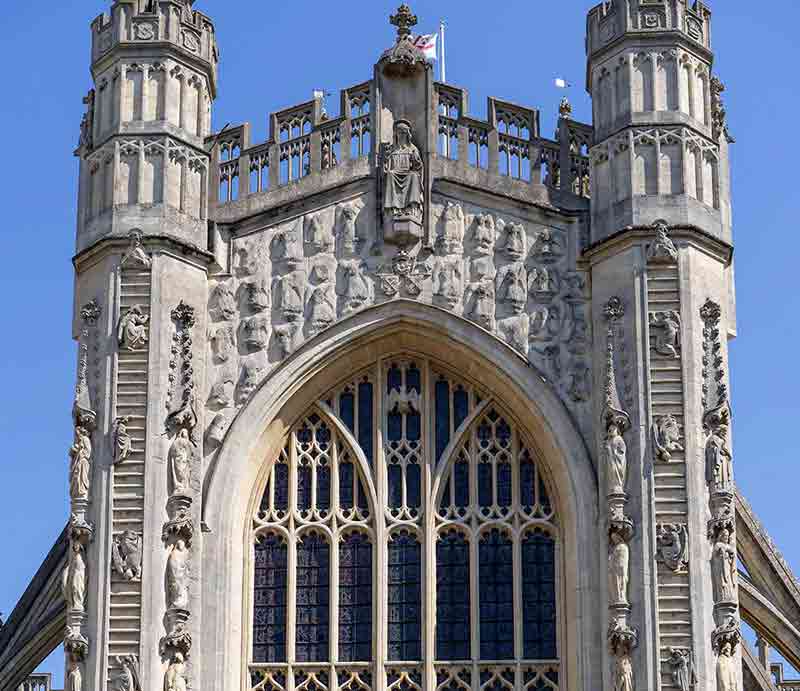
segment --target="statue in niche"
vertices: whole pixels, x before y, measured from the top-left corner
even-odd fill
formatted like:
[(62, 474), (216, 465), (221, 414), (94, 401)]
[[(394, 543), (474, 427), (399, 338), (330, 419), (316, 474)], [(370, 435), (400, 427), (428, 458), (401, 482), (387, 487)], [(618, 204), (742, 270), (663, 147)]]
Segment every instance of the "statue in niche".
[(117, 464), (123, 462), (129, 456), (132, 451), (132, 439), (128, 430), (128, 425), (130, 421), (130, 416), (118, 417), (115, 423), (113, 457), (113, 464)]
[(171, 486), (171, 496), (185, 495), (190, 491), (191, 475), (191, 463), (193, 456), (193, 447), (186, 428), (180, 430), (176, 438), (169, 449), (168, 456), (169, 475)]
[(534, 257), (543, 263), (554, 263), (560, 260), (564, 254), (564, 250), (560, 241), (551, 229), (545, 228), (538, 235), (534, 249)]
[(624, 494), (627, 483), (628, 462), (627, 457), (627, 446), (616, 421), (612, 421), (608, 426), (604, 450), (607, 471), (608, 495), (615, 495)]
[(560, 283), (557, 271), (543, 266), (534, 266), (529, 273), (529, 289), (534, 298), (540, 300), (548, 301), (559, 293)]
[(251, 350), (262, 350), (267, 347), (269, 338), (269, 320), (265, 317), (253, 317), (242, 321), (242, 331), (244, 344)]
[(70, 466), (70, 495), (72, 500), (87, 500), (89, 495), (91, 458), (92, 454), (92, 445), (88, 430), (80, 425), (76, 425), (74, 435), (74, 441), (69, 453), (71, 461)]
[(233, 401), (234, 378), (229, 372), (223, 371), (218, 380), (212, 387), (209, 394), (208, 401), (209, 406), (219, 408), (225, 408), (231, 406)]
[(528, 341), (528, 331), (529, 323), (528, 316), (524, 314), (519, 315), (505, 320), (500, 324), (502, 334), (507, 343), (516, 350), (523, 353), (527, 353)]
[(320, 331), (326, 328), (335, 322), (336, 318), (336, 306), (335, 299), (332, 294), (333, 288), (332, 284), (324, 284), (313, 289), (309, 298), (309, 320), (311, 330), (315, 333)]
[(356, 252), (361, 241), (357, 233), (357, 220), (359, 213), (359, 208), (354, 204), (345, 204), (340, 206), (341, 212), (340, 243), (341, 250), (345, 254), (352, 254)]
[(383, 172), (385, 177), (384, 207), (388, 219), (411, 219), (418, 224), (422, 224), (424, 199), (423, 186), (424, 170), (423, 163), (419, 150), (413, 143), (411, 125), (408, 120), (400, 119), (395, 122), (393, 144), (388, 146), (384, 154)]
[(304, 261), (304, 257), (303, 246), (297, 226), (292, 228), (276, 236), (274, 243), (275, 255), (278, 260), (284, 262), (289, 269), (293, 269), (302, 265)]
[(112, 546), (112, 565), (117, 574), (125, 581), (132, 581), (140, 579), (142, 574), (142, 539), (140, 535), (132, 531), (127, 531), (114, 536)]
[(672, 524), (658, 526), (656, 535), (659, 560), (667, 566), (673, 573), (683, 573), (687, 570), (689, 558), (688, 530), (686, 525)]
[(324, 224), (321, 215), (317, 214), (307, 218), (307, 241), (310, 248), (316, 252), (324, 253), (332, 251), (334, 246), (334, 240), (332, 232)]
[(674, 647), (670, 649), (670, 656), (667, 661), (671, 669), (671, 675), (675, 686), (682, 691), (688, 691), (696, 686), (697, 681), (692, 654), (690, 650), (685, 650)]
[(656, 459), (663, 462), (671, 462), (673, 452), (681, 452), (685, 449), (680, 443), (681, 436), (679, 426), (676, 418), (672, 414), (658, 417), (652, 425), (652, 438)]
[(679, 312), (674, 311), (658, 312), (650, 314), (650, 326), (657, 330), (655, 348), (656, 352), (661, 355), (675, 358), (679, 357), (681, 320)]
[(223, 326), (216, 329), (210, 337), (210, 341), (214, 358), (218, 361), (223, 363), (229, 360), (235, 349), (234, 334), (233, 327), (229, 326)]
[(258, 386), (262, 369), (258, 366), (254, 364), (245, 364), (242, 370), (242, 374), (239, 383), (238, 402), (243, 404), (247, 401)]
[(470, 319), (483, 326), (489, 330), (493, 330), (494, 323), (495, 301), (494, 292), (490, 283), (480, 283), (472, 290), (472, 305), (469, 314)]
[(118, 669), (117, 669), (111, 685), (111, 691), (141, 691), (141, 685), (139, 673), (139, 665), (137, 657), (133, 655), (127, 655), (125, 656), (117, 656), (114, 658)]
[(262, 279), (245, 284), (247, 295), (247, 304), (250, 309), (255, 312), (263, 312), (269, 309), (271, 305), (270, 287), (267, 279), (263, 278)]
[(129, 264), (137, 264), (144, 269), (148, 269), (152, 266), (152, 261), (143, 248), (142, 243), (142, 236), (141, 232), (137, 230), (133, 230), (129, 235), (130, 245), (128, 250), (122, 259), (121, 266), (124, 267)]
[(630, 549), (621, 532), (612, 529), (609, 535), (610, 542), (608, 556), (608, 581), (610, 605), (628, 605), (628, 589), (630, 577)]
[(570, 397), (575, 403), (588, 401), (590, 397), (591, 391), (590, 377), (591, 371), (587, 364), (582, 360), (576, 358), (571, 365), (569, 371), (570, 382), (567, 390)]
[(292, 353), (295, 347), (295, 338), (299, 328), (293, 324), (279, 325), (275, 329), (275, 336), (278, 349), (280, 353), (281, 357), (286, 357)]
[(213, 320), (218, 321), (226, 321), (234, 318), (236, 314), (236, 300), (233, 292), (227, 284), (220, 283), (211, 291), (209, 313)]
[(283, 317), (288, 321), (296, 321), (302, 318), (304, 310), (303, 287), (303, 275), (299, 273), (292, 273), (279, 279), (280, 291), (280, 306)]
[(716, 668), (717, 685), (716, 686), (717, 691), (737, 691), (738, 687), (738, 680), (736, 660), (733, 644), (729, 641), (725, 640), (720, 645)]
[(525, 273), (524, 268), (520, 267), (512, 266), (505, 273), (500, 288), (500, 298), (513, 314), (521, 314), (525, 308), (527, 301), (527, 290)]
[(562, 321), (561, 308), (556, 304), (546, 306), (541, 306), (534, 311), (531, 318), (530, 341), (550, 341), (557, 338), (561, 332), (563, 323)]
[(676, 263), (678, 259), (678, 251), (675, 245), (669, 236), (668, 232), (669, 228), (664, 221), (659, 221), (654, 224), (656, 235), (656, 241), (649, 245), (647, 255), (647, 259), (649, 263)]
[(465, 223), (465, 215), (462, 207), (460, 204), (447, 201), (442, 219), (443, 229), (443, 233), (437, 239), (436, 243), (437, 247), (442, 253), (449, 254), (461, 253), (463, 247), (463, 243)]
[(69, 612), (85, 612), (86, 584), (86, 565), (83, 548), (79, 541), (70, 542), (68, 562), (62, 576), (62, 591)]
[(738, 602), (738, 577), (736, 548), (731, 544), (731, 532), (724, 526), (718, 533), (716, 540), (712, 548), (711, 568), (714, 588), (715, 603), (732, 602)]
[(66, 677), (66, 691), (82, 691), (82, 680), (81, 665), (76, 659), (70, 659), (68, 665)]
[(164, 684), (164, 691), (187, 691), (188, 686), (185, 676), (185, 663), (183, 654), (177, 650), (172, 656), (165, 675)]
[(461, 301), (463, 293), (462, 264), (459, 260), (452, 261), (442, 260), (434, 274), (434, 296), (450, 308), (454, 307)]
[(266, 246), (259, 242), (250, 248), (244, 245), (235, 251), (236, 257), (236, 273), (240, 276), (252, 276), (259, 272), (267, 262), (266, 251)]
[(167, 609), (174, 609), (187, 610), (189, 605), (189, 550), (184, 539), (179, 538), (171, 548), (167, 561), (166, 572), (166, 587), (167, 595), (166, 599)]
[(479, 254), (490, 255), (494, 253), (495, 242), (496, 238), (496, 230), (494, 217), (489, 214), (477, 215), (474, 236), (475, 252)]
[(718, 424), (713, 427), (706, 443), (705, 454), (708, 481), (715, 489), (726, 489), (732, 487), (732, 455), (727, 445), (727, 424)]
[(522, 260), (526, 256), (527, 250), (527, 239), (524, 226), (520, 223), (510, 222), (505, 225), (506, 240), (503, 249), (505, 256), (514, 261)]
[(141, 306), (135, 304), (121, 317), (118, 329), (118, 342), (120, 348), (124, 348), (130, 351), (134, 351), (143, 347), (148, 343), (148, 329), (149, 317), (143, 313)]
[(344, 286), (341, 295), (343, 299), (345, 313), (349, 313), (358, 309), (368, 302), (370, 294), (369, 286), (365, 276), (363, 264), (357, 260), (343, 265)]

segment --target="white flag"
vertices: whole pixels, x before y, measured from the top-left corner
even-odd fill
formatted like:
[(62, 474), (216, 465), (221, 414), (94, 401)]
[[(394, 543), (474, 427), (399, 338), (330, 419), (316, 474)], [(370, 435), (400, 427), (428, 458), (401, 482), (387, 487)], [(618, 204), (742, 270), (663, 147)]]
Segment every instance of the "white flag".
[(561, 78), (556, 78), (555, 81), (555, 85), (557, 88), (564, 89), (568, 87), (569, 85), (567, 81)]
[(433, 61), (437, 60), (437, 44), (438, 34), (420, 35), (414, 40), (414, 44), (424, 55), (428, 61)]

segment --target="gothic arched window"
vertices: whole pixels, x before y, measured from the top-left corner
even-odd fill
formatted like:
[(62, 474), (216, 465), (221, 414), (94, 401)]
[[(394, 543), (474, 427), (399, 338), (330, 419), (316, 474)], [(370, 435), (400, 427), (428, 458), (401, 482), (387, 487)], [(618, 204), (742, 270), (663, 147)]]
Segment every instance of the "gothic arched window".
[(339, 385), (293, 425), (283, 449), (273, 461), (253, 525), (252, 612), (250, 673), (254, 691), (529, 691), (559, 688), (559, 527), (553, 502), (533, 446), (497, 397), (424, 359), (400, 357), (379, 361), (373, 369)]

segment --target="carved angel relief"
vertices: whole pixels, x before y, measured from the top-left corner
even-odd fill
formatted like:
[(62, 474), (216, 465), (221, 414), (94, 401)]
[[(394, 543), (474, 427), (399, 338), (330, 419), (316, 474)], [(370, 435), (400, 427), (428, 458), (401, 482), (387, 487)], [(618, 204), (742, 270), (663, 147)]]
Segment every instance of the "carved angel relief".
[(120, 349), (125, 349), (129, 351), (134, 351), (145, 347), (148, 341), (148, 330), (149, 316), (144, 314), (143, 309), (140, 305), (133, 305), (120, 319), (118, 330), (118, 341)]
[(670, 311), (650, 313), (650, 325), (655, 331), (655, 349), (658, 354), (668, 357), (677, 358), (679, 357), (681, 335), (681, 320), (679, 312), (674, 310)]
[(681, 436), (680, 428), (676, 419), (673, 415), (669, 414), (658, 418), (653, 422), (651, 434), (656, 460), (664, 462), (668, 462), (672, 460), (672, 453), (684, 451), (684, 447), (680, 444)]
[(140, 579), (142, 574), (142, 539), (140, 535), (132, 531), (126, 531), (121, 534), (115, 535), (112, 544), (112, 565), (115, 572), (120, 578), (126, 581), (132, 581)]
[(663, 563), (674, 573), (683, 573), (687, 570), (689, 559), (688, 530), (685, 525), (674, 524), (658, 525), (656, 534), (658, 554), (658, 560)]

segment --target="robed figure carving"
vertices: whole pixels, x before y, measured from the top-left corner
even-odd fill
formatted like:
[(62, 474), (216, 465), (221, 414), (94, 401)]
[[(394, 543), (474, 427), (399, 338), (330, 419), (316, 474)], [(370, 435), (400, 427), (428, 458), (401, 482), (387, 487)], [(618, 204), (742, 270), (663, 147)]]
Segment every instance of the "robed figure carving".
[(407, 245), (416, 242), (421, 235), (424, 198), (423, 188), (424, 172), (423, 163), (419, 150), (413, 143), (411, 124), (406, 120), (399, 120), (395, 123), (393, 144), (385, 148), (383, 160), (385, 225), (385, 239), (392, 244)]

